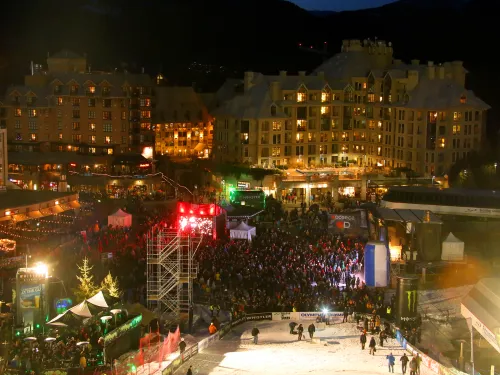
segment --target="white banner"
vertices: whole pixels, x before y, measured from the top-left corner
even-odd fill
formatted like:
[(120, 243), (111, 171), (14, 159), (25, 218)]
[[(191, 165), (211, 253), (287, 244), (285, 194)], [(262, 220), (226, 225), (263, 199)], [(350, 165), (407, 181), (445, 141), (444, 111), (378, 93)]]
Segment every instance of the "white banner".
[(288, 312), (273, 312), (272, 315), (272, 319), (273, 321), (290, 320), (294, 319), (295, 320), (297, 319), (296, 314), (298, 313)]
[[(296, 319), (301, 320), (316, 320), (316, 318), (324, 314), (323, 312), (301, 312), (299, 313), (295, 313), (298, 315)], [(325, 314), (327, 314), (329, 318), (339, 316), (343, 316), (343, 312), (329, 312)]]

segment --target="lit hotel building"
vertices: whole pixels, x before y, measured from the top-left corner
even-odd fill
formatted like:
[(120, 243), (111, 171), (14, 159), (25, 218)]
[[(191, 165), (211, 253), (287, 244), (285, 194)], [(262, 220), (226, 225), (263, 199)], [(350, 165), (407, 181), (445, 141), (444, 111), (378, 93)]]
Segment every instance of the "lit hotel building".
[(342, 45), (342, 50), (315, 70), (311, 75), (301, 72), (297, 75), (288, 75), (285, 71), (272, 77), (252, 72), (246, 72), (239, 91), (237, 90), (212, 113), (216, 116), (213, 153), (216, 160), (247, 163), (264, 167), (279, 166), (299, 167), (342, 166), (407, 168), (422, 174), (431, 175), (445, 173), (459, 158), (465, 158), (470, 151), (479, 149), (484, 139), (487, 104), (465, 88), (466, 71), (460, 61), (449, 62), (438, 65), (431, 62), (423, 65), (416, 59), (407, 64), (393, 58), (393, 49), (390, 43), (375, 41), (345, 40)]

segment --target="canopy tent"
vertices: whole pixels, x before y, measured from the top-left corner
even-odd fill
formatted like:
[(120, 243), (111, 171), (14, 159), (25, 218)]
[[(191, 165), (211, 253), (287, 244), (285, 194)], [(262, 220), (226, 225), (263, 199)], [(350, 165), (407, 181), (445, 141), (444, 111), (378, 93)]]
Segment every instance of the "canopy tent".
[[(78, 327), (82, 325), (90, 317), (77, 314), (80, 313), (86, 315), (90, 313), (85, 311), (85, 307), (80, 309), (76, 309), (76, 313), (70, 310), (67, 310), (63, 313), (58, 315), (54, 318), (45, 324), (50, 326), (69, 327), (67, 326), (74, 327)], [(76, 307), (80, 305), (74, 306)]]
[(441, 259), (447, 261), (460, 261), (464, 259), (464, 242), (456, 237), (450, 232), (446, 239), (442, 243), (442, 255)]
[(246, 223), (242, 222), (236, 227), (230, 230), (230, 238), (233, 239), (244, 239), (250, 241), (252, 241), (252, 237), (256, 236), (256, 228), (248, 225)]
[(132, 215), (120, 209), (119, 208), (116, 212), (111, 215), (108, 216), (108, 225), (110, 225), (120, 227), (130, 227), (132, 224)]
[(80, 317), (85, 318), (91, 318), (92, 314), (85, 300), (79, 304), (69, 309), (70, 312)]
[(112, 307), (120, 299), (110, 296), (102, 291), (99, 292), (85, 301), (87, 304), (91, 312), (99, 312), (107, 309)]

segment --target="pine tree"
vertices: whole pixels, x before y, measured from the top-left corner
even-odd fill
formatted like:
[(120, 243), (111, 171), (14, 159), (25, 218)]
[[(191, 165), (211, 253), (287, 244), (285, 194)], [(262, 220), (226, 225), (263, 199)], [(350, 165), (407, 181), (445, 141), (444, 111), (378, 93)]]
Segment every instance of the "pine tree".
[(93, 268), (89, 263), (89, 259), (85, 257), (81, 266), (77, 265), (80, 272), (80, 276), (75, 276), (80, 283), (74, 291), (77, 301), (80, 302), (84, 300), (93, 296), (96, 292), (97, 288), (93, 280), (94, 277), (91, 272)]
[(108, 273), (101, 283), (101, 290), (107, 292), (111, 297), (120, 298), (121, 292), (119, 289), (119, 286), (117, 278), (113, 278), (110, 272), (108, 272)]

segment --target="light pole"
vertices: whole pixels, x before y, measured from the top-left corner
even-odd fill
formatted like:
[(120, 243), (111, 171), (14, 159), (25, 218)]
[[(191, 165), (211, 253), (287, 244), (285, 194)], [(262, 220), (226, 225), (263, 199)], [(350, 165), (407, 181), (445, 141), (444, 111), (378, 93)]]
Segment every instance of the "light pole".
[(497, 165), (498, 165), (496, 161), (494, 164), (495, 171), (495, 175), (497, 172)]

